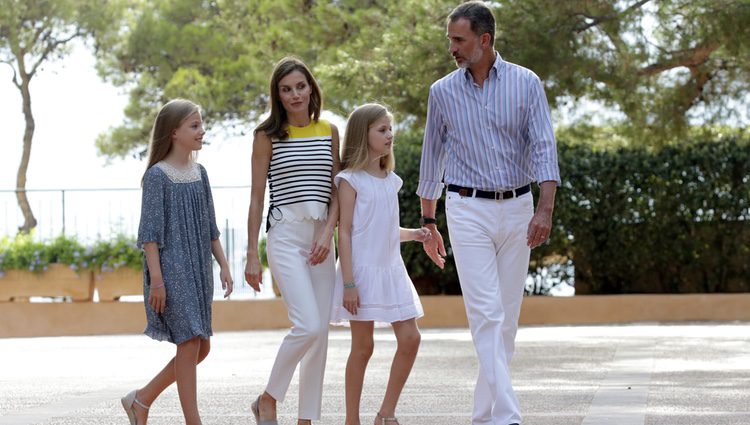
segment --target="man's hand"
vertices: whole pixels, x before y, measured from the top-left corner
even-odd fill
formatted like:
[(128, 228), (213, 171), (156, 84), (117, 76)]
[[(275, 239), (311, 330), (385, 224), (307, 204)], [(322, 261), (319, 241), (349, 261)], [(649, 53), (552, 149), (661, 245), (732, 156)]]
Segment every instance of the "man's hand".
[(423, 249), (430, 258), (440, 269), (444, 268), (446, 253), (442, 236), (438, 230), (436, 224), (428, 224), (423, 226), (431, 231), (431, 236), (423, 242)]
[(545, 242), (549, 238), (552, 222), (552, 214), (541, 210), (537, 210), (530, 221), (527, 232), (527, 245), (533, 249)]
[(527, 245), (532, 249), (544, 243), (549, 237), (552, 225), (552, 218), (554, 206), (554, 202), (556, 191), (556, 181), (545, 181), (540, 184), (540, 195), (536, 210), (529, 224), (527, 231)]

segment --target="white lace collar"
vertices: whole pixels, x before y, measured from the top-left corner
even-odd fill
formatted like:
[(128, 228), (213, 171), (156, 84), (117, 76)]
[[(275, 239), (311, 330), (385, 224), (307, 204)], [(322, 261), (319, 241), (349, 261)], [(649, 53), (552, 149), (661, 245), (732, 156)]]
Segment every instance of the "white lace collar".
[(202, 180), (201, 177), (200, 169), (197, 163), (193, 162), (185, 169), (179, 169), (164, 161), (161, 161), (156, 164), (169, 178), (174, 183), (188, 183)]

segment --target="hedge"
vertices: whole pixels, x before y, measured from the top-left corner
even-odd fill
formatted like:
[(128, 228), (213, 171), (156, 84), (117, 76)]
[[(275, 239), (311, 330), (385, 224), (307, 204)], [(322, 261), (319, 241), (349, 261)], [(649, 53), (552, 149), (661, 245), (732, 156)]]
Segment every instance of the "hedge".
[[(725, 137), (719, 140), (693, 140), (659, 149), (639, 147), (603, 149), (562, 140), (557, 143), (563, 183), (557, 193), (552, 235), (548, 243), (533, 251), (529, 273), (535, 277), (552, 269), (564, 274), (573, 264), (576, 294), (742, 292), (750, 289), (750, 140)], [(424, 253), (420, 244), (410, 243), (402, 245), (402, 255), (420, 294), (458, 294), (460, 290), (448, 239), (442, 199), (438, 205), (438, 220), (448, 251), (445, 271), (438, 270)], [(397, 172), (405, 182), (399, 195), (402, 227), (416, 227), (421, 210), (415, 191), (418, 181), (422, 133), (397, 134), (396, 152)], [(548, 267), (561, 262), (563, 267)]]

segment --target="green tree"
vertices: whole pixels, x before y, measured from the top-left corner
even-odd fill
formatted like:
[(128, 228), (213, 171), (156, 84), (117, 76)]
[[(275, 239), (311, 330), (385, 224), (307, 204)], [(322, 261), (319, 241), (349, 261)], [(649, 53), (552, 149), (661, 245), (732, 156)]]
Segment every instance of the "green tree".
[(35, 128), (35, 122), (32, 110), (30, 83), (45, 63), (62, 58), (68, 53), (72, 40), (94, 34), (101, 40), (106, 40), (105, 31), (113, 26), (118, 9), (110, 2), (90, 0), (0, 0), (0, 62), (7, 64), (13, 71), (12, 82), (21, 94), (22, 108), (25, 121), (22, 155), (17, 175), (16, 186), (17, 201), (24, 217), (24, 222), (19, 230), (26, 234), (38, 224), (28, 201), (25, 191), (28, 167)]
[(265, 107), (268, 75), (273, 64), (283, 53), (276, 52), (274, 23), (282, 20), (285, 2), (261, 0), (209, 2), (198, 0), (174, 0), (155, 2), (144, 2), (130, 11), (120, 38), (112, 41), (108, 48), (101, 51), (99, 68), (114, 84), (130, 87), (130, 100), (125, 111), (125, 122), (97, 139), (97, 147), (102, 154), (122, 157), (134, 152), (144, 154), (154, 117), (160, 105), (174, 97), (187, 97), (201, 105), (208, 125), (220, 123), (240, 133), (244, 132), (248, 122), (254, 121)]
[(657, 144), (685, 133), (689, 118), (699, 115), (703, 122), (725, 122), (739, 111), (730, 103), (747, 95), (750, 79), (750, 3), (745, 0), (656, 0), (596, 1), (580, 0), (551, 3), (543, 0), (505, 0), (497, 10), (499, 35), (496, 46), (512, 61), (529, 66), (544, 80), (551, 102), (585, 98), (596, 100), (625, 114), (624, 130), (649, 144)]
[[(143, 150), (156, 107), (173, 96), (189, 96), (205, 106), (208, 121), (227, 123), (244, 132), (265, 108), (268, 77), (273, 63), (285, 54), (297, 54), (312, 66), (325, 93), (328, 108), (345, 116), (356, 104), (376, 99), (390, 104), (403, 124), (418, 129), (423, 123), (429, 86), (437, 79), (454, 69), (445, 38), (445, 20), (457, 0), (342, 0), (322, 2), (307, 0), (173, 0), (143, 4), (132, 13), (131, 22), (100, 63), (115, 83), (133, 86), (124, 124), (98, 139), (100, 153), (117, 156)], [(628, 136), (656, 146), (685, 132), (690, 118), (699, 115), (705, 122), (727, 122), (737, 111), (730, 106), (747, 93), (750, 80), (750, 4), (745, 0), (570, 0), (558, 3), (547, 0), (501, 0), (491, 3), (497, 18), (496, 48), (504, 58), (534, 70), (544, 81), (552, 108), (587, 98), (622, 113), (624, 119), (619, 124)]]

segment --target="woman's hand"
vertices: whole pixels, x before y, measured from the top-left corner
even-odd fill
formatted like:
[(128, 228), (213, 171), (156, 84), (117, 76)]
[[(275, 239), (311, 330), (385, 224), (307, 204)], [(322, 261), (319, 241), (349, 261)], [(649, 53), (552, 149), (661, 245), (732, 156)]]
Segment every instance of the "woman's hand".
[(166, 289), (163, 281), (151, 281), (149, 291), (148, 303), (157, 314), (161, 314), (164, 312), (166, 305)]
[(360, 305), (358, 293), (358, 289), (356, 287), (352, 288), (345, 288), (343, 296), (343, 307), (353, 315), (356, 315), (358, 309)]
[(228, 298), (228, 297), (233, 291), (233, 280), (230, 273), (228, 265), (221, 268), (220, 273), (220, 278), (222, 286), (221, 288), (225, 290), (224, 294), (224, 298)]
[(315, 233), (311, 250), (308, 258), (310, 265), (314, 266), (321, 263), (326, 260), (327, 257), (330, 253), (330, 249), (332, 237), (332, 230), (325, 227), (320, 227)]
[(245, 271), (245, 279), (248, 284), (257, 292), (261, 291), (260, 286), (262, 282), (262, 278), (263, 270), (257, 253), (254, 254), (248, 253)]

